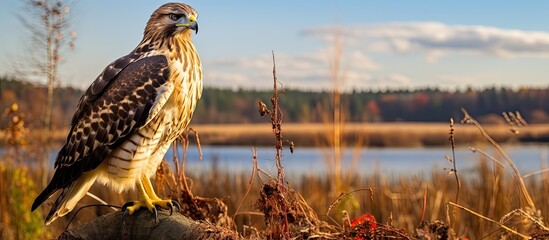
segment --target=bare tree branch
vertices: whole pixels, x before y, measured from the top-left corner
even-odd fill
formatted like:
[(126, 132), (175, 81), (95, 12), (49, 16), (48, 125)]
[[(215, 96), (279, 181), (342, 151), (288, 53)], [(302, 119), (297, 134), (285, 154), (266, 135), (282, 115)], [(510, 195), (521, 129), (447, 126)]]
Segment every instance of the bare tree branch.
[(25, 11), (18, 16), (23, 25), (31, 32), (31, 47), (28, 53), (18, 63), (16, 72), (40, 76), (46, 76), (47, 82), (47, 96), (44, 119), (44, 127), (42, 137), (42, 156), (39, 163), (43, 169), (42, 176), (42, 184), (47, 185), (47, 175), (49, 159), (49, 144), (50, 136), (54, 87), (58, 80), (58, 69), (61, 62), (63, 50), (74, 47), (74, 37), (76, 36), (69, 28), (69, 24), (68, 15), (70, 11), (70, 7), (62, 0), (25, 0)]

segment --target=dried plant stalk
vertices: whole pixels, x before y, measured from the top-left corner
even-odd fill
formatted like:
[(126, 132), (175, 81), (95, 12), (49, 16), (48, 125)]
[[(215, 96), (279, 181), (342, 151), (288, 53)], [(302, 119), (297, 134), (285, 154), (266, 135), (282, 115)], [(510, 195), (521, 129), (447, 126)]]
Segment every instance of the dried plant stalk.
[(525, 239), (530, 239), (530, 237), (520, 233), (500, 223), (482, 215), (472, 210), (458, 204), (452, 202), (448, 202), (448, 204), (458, 208), (466, 211), (476, 216), (485, 220), (493, 223), (508, 231)]
[(470, 116), (466, 110), (463, 108), (460, 110), (464, 113), (464, 117), (461, 123), (473, 124), (479, 130), (483, 137), (489, 141), (493, 146), (501, 155), (511, 167), (519, 184), (519, 187), (529, 207), (533, 209), (536, 209), (534, 202), (531, 197), (526, 187), (524, 180), (517, 167), (506, 153), (502, 148), (485, 130), (474, 118)]

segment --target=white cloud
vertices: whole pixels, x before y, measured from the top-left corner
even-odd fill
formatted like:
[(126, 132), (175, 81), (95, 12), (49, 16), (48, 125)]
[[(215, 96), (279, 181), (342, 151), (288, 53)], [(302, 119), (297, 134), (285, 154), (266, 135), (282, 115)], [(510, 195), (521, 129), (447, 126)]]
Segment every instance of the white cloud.
[(474, 85), (479, 83), (479, 79), (477, 77), (461, 75), (440, 75), (435, 77), (438, 79), (438, 83), (442, 84), (446, 86), (457, 86)]
[(380, 80), (381, 80), (385, 83), (383, 84), (386, 85), (398, 87), (409, 87), (412, 83), (411, 79), (401, 74), (390, 74), (386, 76), (382, 76)]
[(352, 69), (363, 69), (370, 70), (375, 71), (373, 70), (378, 70), (382, 67), (380, 65), (376, 63), (372, 60), (363, 52), (358, 50), (354, 50), (354, 51), (348, 53), (343, 56), (345, 57), (344, 61), (346, 61), (348, 67)]
[[(342, 27), (341, 32), (346, 42), (362, 50), (375, 51), (389, 51), (398, 53), (419, 52), (425, 52), (428, 61), (434, 61), (442, 55), (453, 53), (470, 53), (491, 55), (501, 57), (522, 57), (526, 56), (549, 57), (549, 32), (515, 30), (517, 29), (506, 29), (488, 26), (472, 25), (449, 25), (438, 22), (412, 22), (408, 23), (390, 23), (354, 26)], [(318, 37), (328, 41), (333, 40), (334, 26), (325, 26), (302, 30), (302, 35)]]
[(368, 75), (356, 75), (355, 72), (351, 72), (348, 76), (347, 80), (349, 86), (358, 86), (359, 88), (382, 89), (388, 88), (397, 89), (411, 87), (413, 82), (410, 78), (404, 75), (395, 73), (384, 74)]
[(230, 88), (234, 88), (238, 86), (244, 86), (248, 83), (248, 79), (245, 75), (241, 74), (228, 72), (208, 71), (204, 76), (205, 80), (205, 84), (212, 86), (225, 87)]
[[(269, 88), (272, 86), (272, 54), (264, 54), (258, 56), (233, 59), (228, 59), (206, 62), (204, 64), (206, 84), (210, 85), (230, 87)], [(330, 79), (330, 68), (328, 62), (329, 59), (333, 59), (333, 54), (330, 54), (331, 49), (328, 48), (309, 53), (303, 53), (291, 55), (284, 53), (276, 53), (276, 59), (277, 77), (286, 87), (318, 90), (331, 88), (333, 84)], [(372, 82), (370, 73), (382, 68), (371, 59), (362, 51), (354, 50), (342, 54), (341, 71), (340, 76), (344, 77), (342, 89), (361, 88), (367, 88)]]

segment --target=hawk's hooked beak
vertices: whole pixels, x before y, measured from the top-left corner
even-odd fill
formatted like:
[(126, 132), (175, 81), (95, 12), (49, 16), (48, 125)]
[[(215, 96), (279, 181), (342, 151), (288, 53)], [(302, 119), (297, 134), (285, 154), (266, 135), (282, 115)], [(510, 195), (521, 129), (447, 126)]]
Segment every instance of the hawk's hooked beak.
[(191, 15), (189, 18), (187, 23), (177, 23), (176, 26), (179, 27), (187, 27), (193, 30), (195, 30), (195, 34), (199, 33), (198, 32), (198, 24), (195, 16)]

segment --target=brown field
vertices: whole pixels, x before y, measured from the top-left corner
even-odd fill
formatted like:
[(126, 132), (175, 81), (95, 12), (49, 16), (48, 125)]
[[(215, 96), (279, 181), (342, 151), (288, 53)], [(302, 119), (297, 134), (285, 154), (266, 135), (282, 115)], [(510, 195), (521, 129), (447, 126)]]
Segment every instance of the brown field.
[[(433, 169), (432, 174), (428, 176), (418, 176), (400, 177), (381, 174), (367, 175), (345, 169), (344, 187), (339, 191), (332, 188), (333, 180), (329, 176), (312, 173), (300, 176), (288, 176), (290, 186), (302, 195), (304, 199), (320, 219), (336, 226), (341, 226), (341, 214), (345, 209), (352, 219), (366, 213), (372, 214), (380, 224), (390, 224), (403, 231), (413, 235), (422, 219), (426, 221), (451, 219), (452, 226), (457, 235), (471, 239), (496, 239), (503, 235), (509, 237), (499, 226), (464, 211), (448, 211), (447, 202), (455, 202), (456, 186), (455, 179), (439, 169)], [(50, 226), (44, 226), (42, 221), (52, 202), (31, 214), (29, 207), (40, 188), (33, 172), (25, 167), (20, 168), (7, 166), (0, 160), (0, 186), (1, 200), (8, 200), (0, 205), (0, 213), (4, 217), (3, 226), (5, 236), (18, 236), (22, 239), (37, 237), (42, 238), (54, 238), (61, 233), (74, 215), (77, 215), (69, 228), (81, 225), (113, 210), (106, 207), (94, 207), (85, 209), (77, 214), (75, 210), (67, 216), (56, 221)], [(509, 172), (509, 165), (504, 169), (494, 167), (490, 160), (480, 157), (477, 169), (469, 172), (461, 172), (462, 184), (459, 203), (491, 219), (501, 221), (526, 234), (536, 227), (521, 215), (508, 214), (525, 205), (516, 181)], [(209, 171), (198, 174), (190, 170), (187, 176), (192, 184), (192, 190), (195, 196), (220, 199), (227, 205), (229, 217), (235, 215), (238, 204), (243, 202), (235, 218), (238, 232), (244, 233), (244, 225), (262, 230), (266, 228), (263, 215), (255, 206), (260, 195), (261, 181), (256, 177), (247, 197), (246, 193), (252, 168), (250, 162), (250, 173), (239, 173), (227, 172), (212, 165)], [(549, 173), (547, 172), (528, 179), (526, 183), (539, 212), (532, 214), (541, 217), (549, 216), (547, 207)], [(96, 184), (90, 191), (107, 202), (119, 206), (136, 197), (134, 192), (120, 194), (106, 190), (104, 186)], [(338, 194), (364, 188), (375, 189), (371, 195), (369, 191), (359, 191), (345, 197), (335, 204)], [(77, 208), (98, 203), (89, 197), (84, 197)], [(170, 192), (158, 191), (163, 196), (170, 196)], [(14, 182), (15, 178), (24, 180), (19, 183)], [(421, 206), (424, 199), (426, 203), (425, 209)], [(15, 216), (24, 216), (24, 218), (12, 218)], [(329, 207), (333, 207), (328, 217)]]
[[(358, 143), (363, 146), (388, 147), (411, 147), (434, 146), (443, 146), (448, 144), (449, 124), (445, 123), (345, 123), (343, 127), (343, 142), (355, 147)], [(269, 123), (263, 124), (193, 124), (189, 126), (199, 133), (201, 144), (208, 145), (268, 146), (273, 144), (271, 127)], [(331, 124), (313, 123), (285, 123), (282, 128), (285, 138), (294, 142), (296, 146), (308, 147), (313, 146), (326, 146), (323, 140), (332, 132)], [(549, 124), (533, 124), (519, 129), (520, 135), (514, 135), (508, 125), (482, 125), (486, 130), (497, 142), (502, 143), (529, 141), (546, 142), (549, 138)], [(457, 135), (455, 144), (462, 145), (482, 141), (483, 137), (473, 125), (456, 124), (455, 129)], [(52, 132), (53, 143), (62, 145), (67, 135), (68, 130), (56, 130)], [(29, 133), (29, 138), (32, 144), (32, 139), (40, 139), (40, 131), (33, 131)], [(4, 137), (0, 131), (0, 145), (5, 144)]]
[[(378, 173), (369, 175), (350, 169), (342, 169), (341, 174), (333, 173), (322, 175), (313, 172), (299, 176), (287, 176), (287, 185), (301, 195), (304, 202), (319, 219), (333, 227), (332, 232), (343, 232), (342, 213), (347, 212), (352, 219), (367, 213), (375, 217), (378, 224), (377, 236), (388, 236), (383, 227), (398, 230), (402, 236), (416, 236), (420, 222), (439, 220), (448, 224), (458, 236), (473, 239), (516, 239), (517, 235), (505, 230), (499, 225), (481, 218), (480, 215), (514, 229), (524, 236), (541, 236), (549, 231), (544, 221), (549, 215), (548, 200), (549, 172), (545, 170), (531, 177), (523, 177), (512, 172), (511, 162), (499, 167), (487, 156), (479, 156), (477, 169), (460, 171), (461, 185), (459, 189), (450, 170), (433, 169), (431, 175), (401, 176)], [(79, 226), (99, 216), (114, 211), (104, 207), (92, 207), (73, 212), (49, 226), (44, 226), (42, 221), (50, 203), (32, 214), (28, 209), (37, 193), (43, 188), (37, 170), (24, 164), (20, 165), (12, 163), (13, 155), (0, 156), (0, 239), (31, 239), (54, 238), (62, 232), (72, 217), (76, 216), (70, 227)], [(244, 235), (249, 229), (257, 229), (264, 234), (273, 227), (266, 225), (264, 210), (258, 209), (258, 202), (269, 179), (256, 171), (254, 181), (249, 185), (250, 178), (254, 167), (250, 159), (250, 173), (228, 172), (212, 163), (208, 170), (198, 173), (188, 169), (186, 178), (194, 195), (202, 199), (218, 198), (227, 206), (227, 215), (234, 218), (234, 228)], [(449, 138), (450, 124), (394, 123), (377, 124), (344, 124), (343, 129), (343, 138), (347, 145), (412, 147), (442, 145), (450, 146)], [(248, 145), (273, 145), (273, 133), (269, 124), (239, 124), (235, 125), (193, 125), (192, 128), (199, 132), (201, 144)], [(284, 138), (295, 142), (296, 146), (322, 146), (323, 140), (330, 137), (331, 125), (317, 124), (283, 124)], [(548, 125), (531, 125), (519, 129), (520, 135), (514, 135), (506, 125), (485, 125), (484, 129), (499, 143), (548, 137), (549, 129)], [(472, 144), (486, 140), (475, 126), (457, 124), (454, 134), (457, 144)], [(117, 194), (96, 184), (90, 191), (105, 201), (118, 206), (135, 198), (135, 193)], [(174, 196), (173, 184), (157, 184), (158, 193), (164, 196)], [(67, 131), (56, 131), (53, 135), (56, 143), (62, 143)], [(450, 206), (448, 202), (457, 202), (471, 210), (477, 215)], [(77, 207), (98, 203), (88, 197), (84, 197)], [(160, 169), (156, 180), (175, 174)], [(40, 139), (38, 133), (28, 132), (28, 139)], [(318, 159), (329, 165), (330, 159)], [(371, 187), (372, 191), (354, 191)], [(524, 180), (524, 188), (518, 182), (519, 178)], [(501, 156), (493, 156), (503, 163)], [(343, 192), (350, 194), (340, 197)]]
[[(347, 123), (343, 127), (343, 142), (350, 143), (354, 146), (359, 143), (364, 146), (389, 147), (415, 147), (448, 145), (449, 124), (442, 123)], [(238, 124), (192, 125), (191, 127), (199, 132), (201, 143), (211, 145), (253, 145), (258, 146), (273, 145), (271, 126), (267, 124)], [(321, 140), (332, 131), (332, 124), (303, 124), (285, 123), (282, 128), (285, 138), (292, 141), (298, 146), (320, 146), (324, 145)], [(549, 136), (549, 124), (537, 124), (520, 128), (520, 135), (513, 134), (507, 125), (484, 125), (485, 130), (499, 143), (529, 140), (541, 140)], [(465, 125), (457, 124), (455, 128), (457, 144), (469, 144), (480, 141), (484, 138), (473, 125)]]

